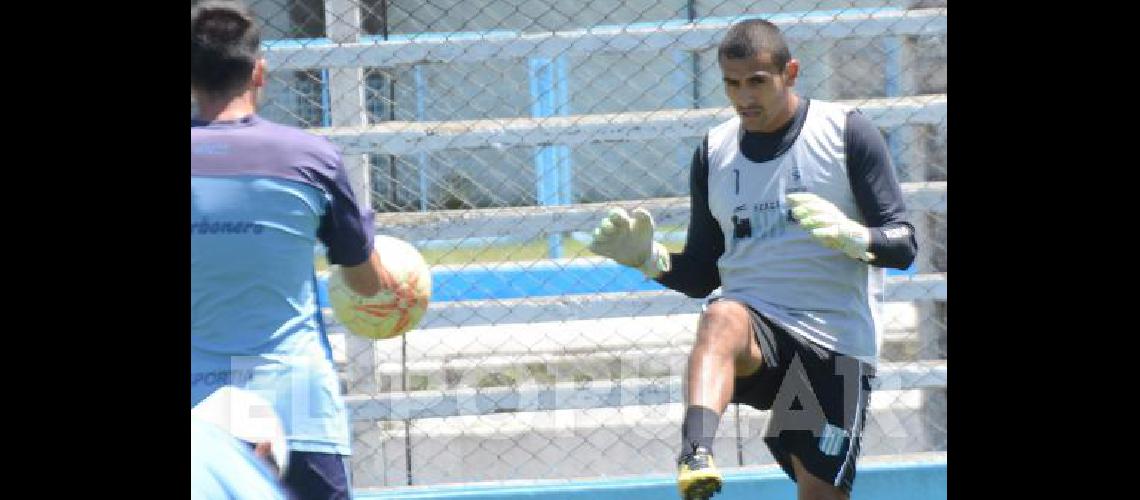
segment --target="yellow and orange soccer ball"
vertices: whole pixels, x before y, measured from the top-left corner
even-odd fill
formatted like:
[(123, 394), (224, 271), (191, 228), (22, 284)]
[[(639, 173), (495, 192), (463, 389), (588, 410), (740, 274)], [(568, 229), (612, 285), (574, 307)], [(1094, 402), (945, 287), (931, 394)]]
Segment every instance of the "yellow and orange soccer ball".
[(398, 238), (382, 235), (375, 237), (375, 246), (383, 268), (399, 284), (396, 290), (384, 289), (372, 297), (359, 296), (345, 285), (340, 266), (331, 266), (328, 282), (328, 296), (336, 319), (352, 333), (370, 339), (386, 339), (401, 335), (417, 326), (423, 317), (431, 297), (431, 276), (430, 269), (420, 252), (410, 244)]

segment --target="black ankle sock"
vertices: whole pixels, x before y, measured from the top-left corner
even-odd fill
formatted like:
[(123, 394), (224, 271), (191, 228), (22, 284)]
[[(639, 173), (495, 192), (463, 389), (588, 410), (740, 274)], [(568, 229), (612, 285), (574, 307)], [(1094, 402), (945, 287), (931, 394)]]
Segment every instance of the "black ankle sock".
[(698, 446), (703, 446), (711, 451), (714, 438), (719, 425), (721, 416), (709, 408), (701, 406), (689, 406), (686, 411), (682, 427), (682, 447), (683, 453), (693, 450)]

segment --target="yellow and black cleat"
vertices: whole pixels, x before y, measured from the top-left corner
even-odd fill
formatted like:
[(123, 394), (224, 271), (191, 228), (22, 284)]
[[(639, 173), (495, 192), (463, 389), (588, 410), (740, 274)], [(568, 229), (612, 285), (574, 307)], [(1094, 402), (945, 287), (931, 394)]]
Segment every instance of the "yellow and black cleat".
[(698, 446), (690, 452), (681, 456), (678, 462), (678, 487), (682, 500), (706, 500), (721, 491), (723, 479), (721, 474), (717, 469), (711, 453), (708, 449), (702, 446)]

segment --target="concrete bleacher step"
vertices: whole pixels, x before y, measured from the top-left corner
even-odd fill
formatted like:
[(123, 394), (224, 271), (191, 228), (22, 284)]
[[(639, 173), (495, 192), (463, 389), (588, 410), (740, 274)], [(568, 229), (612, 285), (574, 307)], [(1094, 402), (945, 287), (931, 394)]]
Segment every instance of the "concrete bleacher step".
[[(354, 443), (355, 474), (369, 474), (367, 482), (378, 485), (401, 484), (408, 456), (417, 465), (432, 464), (415, 470), (417, 484), (471, 481), (508, 477), (559, 478), (570, 463), (578, 475), (610, 475), (670, 472), (677, 450), (683, 407), (675, 403), (637, 407), (604, 408), (464, 416), (412, 420), (405, 433), (404, 422), (374, 422), (379, 440)], [(927, 439), (917, 391), (890, 391), (873, 395), (864, 437), (863, 460), (881, 456), (920, 452), (936, 448)], [(731, 406), (724, 416), (713, 449), (722, 467), (775, 463), (763, 440), (770, 414), (744, 406)]]
[[(392, 390), (373, 394), (348, 394), (345, 399), (353, 421), (399, 420), (558, 410), (638, 406), (683, 402), (683, 378), (680, 373), (661, 377), (627, 377), (589, 381), (564, 379), (549, 381), (536, 379), (498, 385), (399, 391)], [(948, 368), (946, 360), (929, 360), (912, 362), (880, 364), (871, 386), (877, 391), (937, 389), (946, 387)]]
[[(603, 359), (634, 355), (639, 351), (655, 352), (691, 347), (699, 316), (696, 312), (653, 317), (608, 318), (515, 324), (509, 324), (422, 329), (413, 330), (405, 335), (408, 360), (412, 366), (421, 367), (425, 361), (434, 360), (458, 367), (470, 365), (463, 359), (476, 359), (484, 363), (489, 355), (498, 359), (516, 357), (519, 364), (554, 361), (558, 358), (582, 358), (585, 353), (597, 353)], [(917, 311), (912, 302), (884, 302), (884, 350), (891, 343), (917, 343)], [(399, 338), (375, 342), (376, 361), (382, 374), (390, 375), (393, 370), (402, 370), (403, 341)], [(341, 364), (347, 363), (346, 330), (334, 321), (331, 326), (329, 337), (335, 361)]]

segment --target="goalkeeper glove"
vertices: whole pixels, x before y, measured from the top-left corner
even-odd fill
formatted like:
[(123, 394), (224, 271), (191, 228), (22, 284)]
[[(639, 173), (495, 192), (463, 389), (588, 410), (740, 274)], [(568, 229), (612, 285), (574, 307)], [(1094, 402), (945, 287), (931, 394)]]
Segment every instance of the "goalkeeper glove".
[(874, 255), (868, 251), (871, 238), (870, 231), (861, 224), (850, 219), (835, 205), (814, 193), (787, 193), (792, 214), (807, 231), (818, 241), (826, 247), (840, 251), (853, 258), (867, 262), (874, 259)]
[(611, 209), (594, 230), (589, 248), (592, 252), (612, 259), (621, 264), (638, 269), (649, 278), (655, 278), (670, 269), (671, 265), (668, 250), (660, 243), (653, 240), (654, 232), (654, 222), (649, 212), (641, 208), (633, 209), (632, 217), (621, 207)]

